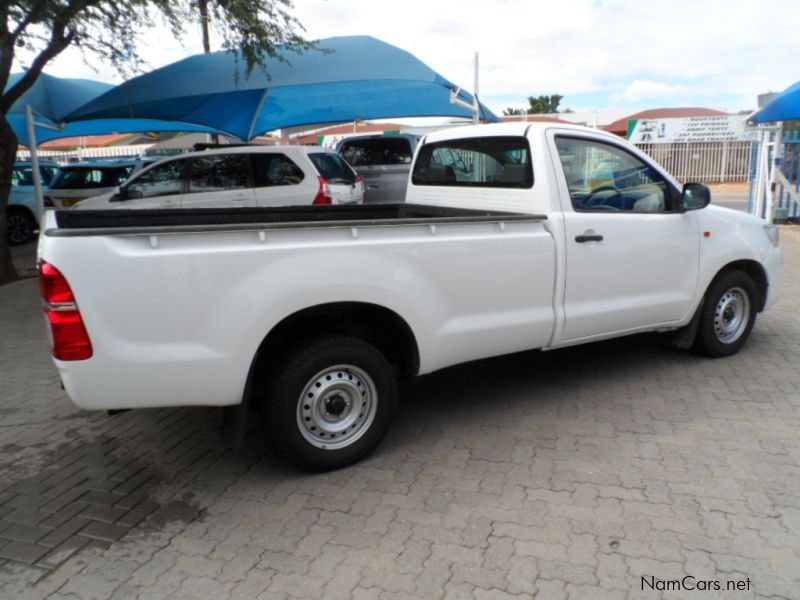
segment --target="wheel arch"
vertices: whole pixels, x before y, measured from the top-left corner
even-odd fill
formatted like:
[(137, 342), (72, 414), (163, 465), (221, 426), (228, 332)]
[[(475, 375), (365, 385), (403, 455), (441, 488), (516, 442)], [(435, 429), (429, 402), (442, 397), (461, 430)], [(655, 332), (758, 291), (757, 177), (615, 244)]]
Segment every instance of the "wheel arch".
[(769, 283), (766, 271), (758, 261), (750, 259), (743, 259), (741, 260), (731, 261), (718, 270), (716, 274), (709, 283), (706, 288), (706, 294), (722, 274), (730, 271), (737, 270), (741, 271), (749, 275), (755, 284), (759, 295), (756, 304), (758, 312), (762, 312), (765, 306), (766, 302)]
[(36, 226), (38, 226), (38, 220), (36, 216), (32, 210), (28, 207), (24, 205), (16, 204), (9, 204), (6, 210), (8, 215), (15, 213), (21, 213), (26, 214), (30, 216)]

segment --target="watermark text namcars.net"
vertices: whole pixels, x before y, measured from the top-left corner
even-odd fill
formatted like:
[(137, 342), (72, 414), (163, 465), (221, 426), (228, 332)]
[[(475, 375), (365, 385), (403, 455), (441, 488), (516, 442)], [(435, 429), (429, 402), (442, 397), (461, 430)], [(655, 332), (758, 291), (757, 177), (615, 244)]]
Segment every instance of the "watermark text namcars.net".
[(646, 591), (749, 591), (752, 585), (750, 577), (745, 580), (715, 580), (701, 579), (688, 575), (680, 579), (659, 579), (654, 576), (641, 576), (641, 590)]

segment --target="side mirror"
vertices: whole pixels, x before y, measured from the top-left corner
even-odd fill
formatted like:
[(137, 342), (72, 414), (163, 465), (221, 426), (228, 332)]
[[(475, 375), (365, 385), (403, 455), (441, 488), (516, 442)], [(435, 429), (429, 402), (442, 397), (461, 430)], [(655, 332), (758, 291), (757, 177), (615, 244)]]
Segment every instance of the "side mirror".
[(143, 198), (144, 196), (143, 192), (133, 189), (129, 189), (125, 188), (124, 192), (124, 199), (134, 199)]
[(707, 207), (711, 200), (711, 191), (707, 186), (701, 183), (688, 183), (683, 186), (680, 204), (680, 208), (679, 212), (685, 212), (691, 210), (697, 210)]

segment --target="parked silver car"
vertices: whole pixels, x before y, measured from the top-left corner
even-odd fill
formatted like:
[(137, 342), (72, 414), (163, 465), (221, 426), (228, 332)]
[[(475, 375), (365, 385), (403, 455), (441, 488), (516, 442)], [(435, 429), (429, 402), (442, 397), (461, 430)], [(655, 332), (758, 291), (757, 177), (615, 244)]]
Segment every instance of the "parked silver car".
[(377, 135), (352, 136), (339, 143), (337, 151), (355, 170), (363, 179), (366, 185), (366, 204), (383, 203), (401, 203), (405, 201), (405, 196), (412, 160), (419, 136), (413, 134)]

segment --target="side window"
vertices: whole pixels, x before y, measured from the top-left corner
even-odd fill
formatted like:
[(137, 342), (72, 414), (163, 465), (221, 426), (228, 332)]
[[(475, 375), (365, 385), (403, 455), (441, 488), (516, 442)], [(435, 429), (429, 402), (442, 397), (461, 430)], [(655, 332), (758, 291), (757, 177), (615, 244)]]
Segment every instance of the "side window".
[(188, 189), (189, 193), (215, 192), (247, 188), (247, 155), (211, 155), (213, 156), (197, 157), (193, 159)]
[(661, 175), (650, 166), (633, 155), (614, 145), (590, 140), (558, 136), (555, 141), (567, 183), (573, 208), (577, 211), (588, 212), (635, 212), (658, 213), (670, 212), (672, 207), (669, 186)]
[(288, 185), (295, 185), (300, 183), (304, 178), (304, 173), (296, 164), (283, 154), (275, 153), (255, 153), (251, 155), (251, 162), (253, 171), (254, 187), (262, 187)]
[(185, 160), (174, 160), (154, 167), (133, 180), (126, 186), (126, 198), (143, 198), (177, 194), (181, 193), (181, 177)]
[(412, 183), (416, 185), (493, 187), (500, 188), (530, 188), (533, 184), (533, 177), (530, 148), (527, 139), (523, 137), (480, 137), (445, 141), (426, 144), (420, 149), (412, 176)]
[(104, 169), (101, 175), (101, 183), (102, 187), (114, 187), (123, 183), (128, 178), (133, 167), (123, 167), (119, 168)]
[(329, 182), (334, 183), (339, 183), (343, 182), (352, 183), (356, 180), (356, 175), (349, 165), (337, 154), (319, 152), (321, 153), (310, 153), (308, 156), (321, 176)]

